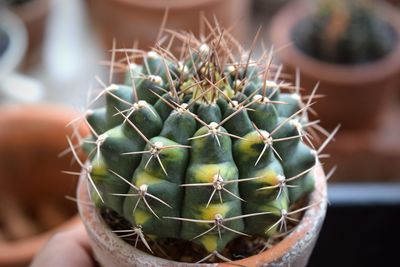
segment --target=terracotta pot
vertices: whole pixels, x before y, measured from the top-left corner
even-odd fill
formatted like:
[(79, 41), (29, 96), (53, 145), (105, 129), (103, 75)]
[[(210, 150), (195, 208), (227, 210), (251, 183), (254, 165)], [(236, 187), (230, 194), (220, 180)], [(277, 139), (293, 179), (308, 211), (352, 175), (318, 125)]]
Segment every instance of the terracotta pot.
[[(400, 75), (400, 15), (398, 11), (382, 3), (378, 6), (381, 18), (391, 25), (397, 34), (397, 42), (391, 52), (383, 58), (371, 63), (355, 65), (338, 65), (317, 60), (303, 53), (295, 44), (278, 51), (277, 56), (287, 68), (288, 73), (294, 73), (295, 68), (299, 66), (301, 73), (301, 86), (310, 90), (320, 80), (320, 88), (318, 92), (327, 96), (319, 101), (315, 106), (320, 118), (323, 118), (322, 125), (331, 128), (341, 122), (343, 129), (350, 129), (373, 128), (377, 126), (381, 112), (390, 98), (391, 93), (396, 87), (397, 80)], [(282, 47), (292, 42), (293, 27), (310, 14), (306, 1), (301, 0), (289, 4), (276, 15), (271, 23), (270, 34), (271, 41), (275, 47)]]
[[(79, 223), (79, 217), (75, 215), (76, 209), (73, 202), (65, 199), (65, 195), (73, 195), (77, 179), (61, 173), (61, 170), (78, 170), (77, 166), (71, 166), (71, 157), (58, 158), (58, 154), (68, 146), (65, 137), (70, 131), (65, 128), (66, 124), (77, 115), (69, 109), (53, 106), (11, 106), (0, 108), (1, 115), (0, 120), (0, 200), (0, 220), (4, 219), (13, 230), (18, 233), (18, 239), (8, 240), (0, 236), (0, 267), (8, 267), (27, 266), (35, 254), (54, 232)], [(0, 231), (4, 236), (6, 227), (3, 221)], [(14, 206), (18, 207), (18, 211), (5, 202), (5, 199)], [(82, 134), (87, 133), (87, 129), (82, 129)], [(38, 227), (40, 221), (41, 228)]]
[(250, 9), (251, 1), (247, 0), (155, 0), (148, 1), (142, 0), (88, 0), (88, 10), (96, 29), (102, 37), (105, 48), (110, 48), (114, 37), (116, 38), (118, 46), (128, 48), (132, 46), (135, 40), (138, 40), (140, 48), (147, 49), (151, 46), (153, 46), (161, 25), (167, 4), (170, 8), (166, 28), (191, 31), (197, 35), (200, 27), (200, 13), (202, 10), (208, 19), (213, 23), (213, 14), (217, 17), (223, 26), (228, 27), (235, 24), (232, 34), (240, 40), (244, 40)]
[[(326, 182), (325, 177), (321, 168), (316, 168), (316, 190), (310, 195), (310, 204), (316, 204), (305, 212), (300, 224), (285, 238), (273, 247), (258, 255), (231, 263), (246, 267), (257, 266), (265, 266), (269, 264), (276, 266), (306, 266), (309, 257), (315, 244), (325, 216), (326, 210)], [(97, 209), (91, 206), (79, 203), (89, 203), (90, 199), (87, 188), (87, 180), (85, 176), (81, 176), (77, 192), (79, 212), (88, 233), (95, 256), (103, 266), (112, 267), (155, 266), (227, 266), (232, 266), (232, 264), (190, 264), (171, 261), (156, 257), (134, 248), (112, 233), (99, 214)]]
[(12, 7), (11, 9), (15, 14), (19, 16), (26, 26), (28, 34), (28, 48), (26, 57), (24, 61), (23, 67), (26, 68), (32, 67), (34, 65), (39, 61), (42, 53), (42, 47), (46, 31), (46, 23), (48, 15), (50, 8), (50, 0), (31, 0), (24, 4)]

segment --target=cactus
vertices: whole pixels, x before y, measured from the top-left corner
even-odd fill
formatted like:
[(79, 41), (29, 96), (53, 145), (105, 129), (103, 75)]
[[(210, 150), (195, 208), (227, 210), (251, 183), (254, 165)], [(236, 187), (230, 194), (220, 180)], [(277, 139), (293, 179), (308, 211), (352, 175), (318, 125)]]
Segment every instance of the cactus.
[(390, 25), (381, 18), (378, 9), (380, 3), (374, 3), (370, 0), (357, 0), (353, 1), (339, 0), (314, 0), (316, 11), (301, 21), (293, 31), (294, 43), (306, 53), (318, 59), (330, 62), (345, 64), (354, 64), (367, 63), (381, 58), (388, 54), (393, 48), (396, 41), (396, 34)]
[[(314, 169), (324, 146), (317, 150), (312, 147), (309, 130), (320, 129), (316, 121), (309, 121), (307, 116), (315, 91), (303, 102), (298, 85), (294, 86), (280, 80), (281, 67), (271, 66), (272, 54), (264, 53), (257, 62), (251, 58), (252, 52), (245, 53), (227, 34), (210, 37), (208, 42), (203, 42), (183, 33), (173, 33), (170, 38), (182, 38), (184, 50), (178, 60), (169, 50), (159, 46), (148, 52), (126, 49), (124, 53), (132, 53), (135, 58), (141, 58), (132, 64), (129, 56), (125, 85), (109, 85), (99, 95), (105, 95), (105, 108), (86, 111), (85, 120), (93, 134), (82, 141), (82, 146), (89, 159), (86, 165), (80, 162), (91, 187), (93, 202), (100, 208), (105, 207), (111, 209), (132, 224), (132, 230), (115, 232), (136, 235), (152, 252), (149, 242), (157, 242), (168, 238), (181, 239), (193, 242), (210, 254), (203, 260), (210, 260), (212, 255), (226, 260), (222, 252), (229, 242), (241, 236), (258, 236), (266, 238), (287, 232), (289, 223), (297, 221), (296, 215), (308, 207), (293, 209), (294, 205), (314, 190)], [(245, 54), (235, 58), (232, 52), (237, 50)], [(70, 141), (72, 151), (76, 154)]]

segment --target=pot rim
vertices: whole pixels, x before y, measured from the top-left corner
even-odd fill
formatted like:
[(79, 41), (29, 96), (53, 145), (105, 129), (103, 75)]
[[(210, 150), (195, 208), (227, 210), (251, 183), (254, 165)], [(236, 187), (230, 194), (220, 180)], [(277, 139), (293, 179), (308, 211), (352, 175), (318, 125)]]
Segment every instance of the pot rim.
[(284, 47), (277, 53), (285, 65), (289, 65), (294, 68), (300, 66), (300, 71), (318, 80), (324, 80), (336, 83), (349, 84), (379, 82), (389, 77), (395, 76), (400, 70), (400, 12), (386, 4), (380, 1), (377, 5), (377, 10), (385, 15), (380, 18), (390, 25), (394, 30), (397, 36), (395, 45), (389, 53), (376, 61), (363, 64), (358, 64), (348, 65), (331, 63), (316, 59), (304, 53), (292, 42), (291, 33), (293, 28), (298, 22), (306, 17), (312, 12), (306, 0), (298, 0), (286, 5), (272, 20), (270, 27), (270, 38), (275, 47)]
[[(264, 252), (241, 260), (233, 261), (229, 263), (210, 264), (201, 264), (201, 266), (233, 266), (230, 263), (247, 266), (251, 266), (268, 263), (273, 263), (281, 260), (289, 263), (300, 251), (312, 245), (313, 237), (318, 234), (326, 214), (327, 202), (327, 184), (325, 175), (322, 169), (317, 163), (315, 170), (315, 189), (310, 195), (310, 204), (312, 206), (305, 211), (301, 221), (290, 234), (286, 236), (283, 240)], [(134, 265), (135, 255), (142, 258), (148, 258), (153, 262), (159, 265), (171, 266), (171, 264), (178, 266), (199, 266), (199, 264), (194, 264), (172, 261), (157, 257), (142, 251), (126, 243), (115, 234), (112, 233), (99, 214), (98, 210), (92, 205), (87, 204), (92, 203), (89, 195), (90, 189), (84, 172), (81, 173), (77, 189), (77, 200), (78, 209), (84, 225), (92, 242), (120, 258), (128, 257), (132, 260), (125, 260)], [(107, 246), (111, 239), (114, 246), (112, 250)], [(288, 251), (294, 252), (287, 257)]]

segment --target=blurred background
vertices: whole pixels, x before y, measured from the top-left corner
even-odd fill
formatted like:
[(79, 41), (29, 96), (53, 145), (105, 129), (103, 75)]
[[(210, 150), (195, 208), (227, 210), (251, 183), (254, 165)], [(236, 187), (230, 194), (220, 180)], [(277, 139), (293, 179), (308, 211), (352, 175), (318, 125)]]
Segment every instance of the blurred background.
[[(334, 142), (327, 147), (326, 171), (337, 165), (337, 170), (330, 180), (330, 205), (324, 227), (309, 265), (316, 266), (398, 266), (396, 255), (400, 216), (400, 0), (360, 0), (356, 1), (332, 0), (152, 0), (0, 0), (0, 267), (27, 266), (32, 257), (54, 231), (77, 223), (74, 195), (77, 178), (62, 174), (61, 170), (79, 170), (79, 166), (72, 164), (71, 155), (59, 156), (67, 146), (66, 137), (70, 130), (64, 126), (87, 107), (90, 87), (95, 92), (100, 86), (94, 76), (109, 82), (108, 63), (112, 57), (110, 51), (114, 37), (118, 48), (132, 47), (147, 48), (154, 44), (167, 4), (170, 10), (166, 28), (189, 30), (199, 34), (200, 29), (199, 16), (203, 15), (213, 21), (213, 15), (246, 47), (250, 47), (257, 30), (261, 24), (260, 39), (266, 47), (275, 46), (275, 64), (284, 63), (284, 70), (294, 84), (296, 68), (300, 69), (302, 87), (310, 90), (320, 81), (318, 94), (325, 95), (314, 108), (322, 117), (321, 125), (330, 131), (340, 122), (342, 127)], [(120, 76), (118, 72), (113, 75), (113, 81), (118, 83)], [(82, 125), (81, 136), (89, 131)], [(256, 55), (263, 52), (258, 48)]]

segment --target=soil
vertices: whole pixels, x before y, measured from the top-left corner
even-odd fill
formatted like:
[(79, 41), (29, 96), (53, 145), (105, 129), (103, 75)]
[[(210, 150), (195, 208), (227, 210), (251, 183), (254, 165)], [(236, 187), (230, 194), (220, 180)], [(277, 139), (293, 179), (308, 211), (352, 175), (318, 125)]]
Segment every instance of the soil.
[[(149, 245), (153, 252), (153, 255), (159, 257), (179, 262), (196, 263), (210, 254), (200, 246), (192, 242), (180, 239), (169, 238), (155, 241), (147, 240)], [(249, 257), (263, 252), (283, 239), (296, 225), (287, 220), (288, 229), (287, 234), (272, 238), (266, 238), (257, 236), (251, 237), (239, 237), (233, 240), (229, 243), (221, 254), (225, 257), (234, 261)], [(104, 207), (100, 209), (100, 213), (106, 224), (110, 227), (112, 231), (132, 229), (132, 224), (111, 209)], [(303, 198), (292, 206), (291, 211), (307, 205), (307, 198)], [(136, 235), (128, 237), (121, 237), (124, 241), (135, 247)], [(149, 253), (148, 249), (139, 241), (137, 244), (137, 248), (147, 253)], [(212, 256), (209, 261), (204, 262), (213, 263), (222, 261)], [(299, 213), (297, 219), (301, 219), (304, 213)]]

